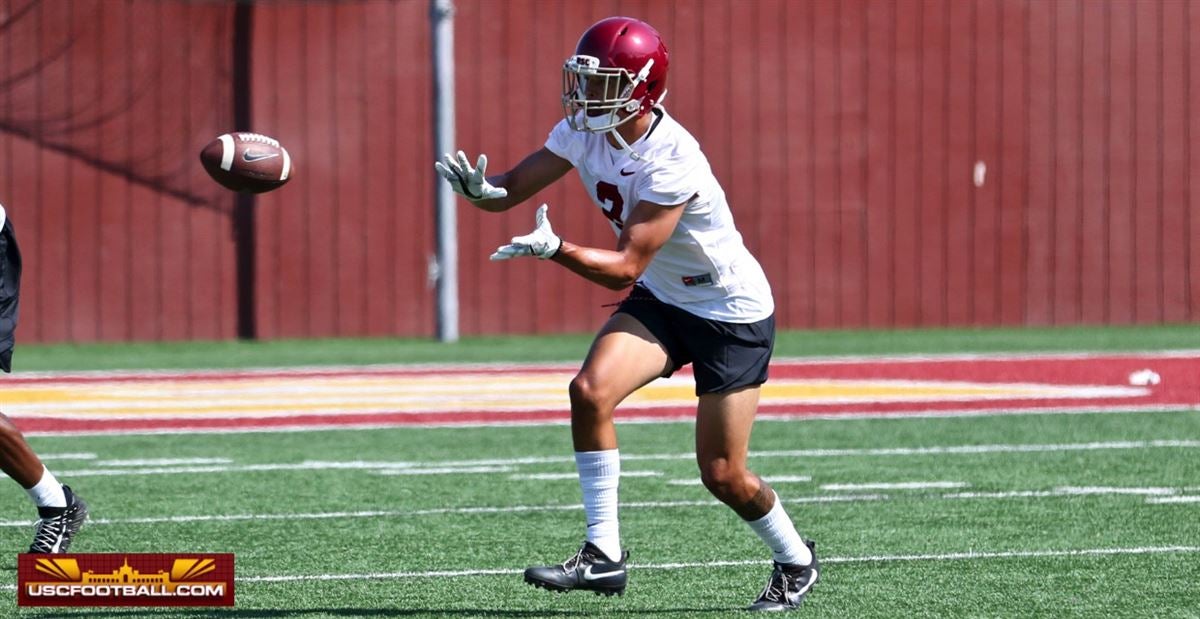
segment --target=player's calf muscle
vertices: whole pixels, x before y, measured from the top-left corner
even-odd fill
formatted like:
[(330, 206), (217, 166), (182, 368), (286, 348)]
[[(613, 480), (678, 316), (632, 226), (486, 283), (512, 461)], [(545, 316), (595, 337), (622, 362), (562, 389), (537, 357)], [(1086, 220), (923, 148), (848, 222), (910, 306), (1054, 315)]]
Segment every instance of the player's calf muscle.
[[(756, 520), (767, 514), (773, 506), (774, 496), (772, 488), (760, 478), (744, 469), (732, 474), (729, 473), (714, 475), (711, 469), (703, 469), (701, 477), (705, 486), (713, 495), (731, 508), (744, 520)], [(753, 487), (757, 481), (757, 488)]]
[(767, 514), (774, 505), (775, 495), (772, 488), (764, 481), (754, 475), (749, 475), (757, 480), (759, 484), (758, 489), (750, 499), (737, 505), (730, 505), (742, 519), (749, 521), (758, 520)]

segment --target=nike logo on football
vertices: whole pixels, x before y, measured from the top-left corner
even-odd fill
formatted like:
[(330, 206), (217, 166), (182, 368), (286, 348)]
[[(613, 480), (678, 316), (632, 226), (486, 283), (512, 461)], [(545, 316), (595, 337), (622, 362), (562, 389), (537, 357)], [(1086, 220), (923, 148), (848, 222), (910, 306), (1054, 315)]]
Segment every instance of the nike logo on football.
[(584, 580), (589, 581), (599, 580), (600, 579), (623, 574), (624, 570), (619, 569), (614, 571), (598, 573), (594, 573), (591, 569), (595, 566), (588, 565), (583, 572), (583, 576)]
[(261, 153), (250, 150), (246, 150), (243, 154), (243, 160), (247, 162), (253, 162), (280, 156), (278, 153)]
[(623, 169), (621, 169), (619, 173), (622, 176), (629, 176), (635, 174), (635, 172), (633, 171), (627, 172)]

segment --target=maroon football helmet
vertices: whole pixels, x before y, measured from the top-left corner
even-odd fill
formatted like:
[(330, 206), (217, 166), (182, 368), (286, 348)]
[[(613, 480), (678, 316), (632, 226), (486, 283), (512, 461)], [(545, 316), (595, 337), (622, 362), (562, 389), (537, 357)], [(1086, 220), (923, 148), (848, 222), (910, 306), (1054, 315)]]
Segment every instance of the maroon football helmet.
[[(564, 90), (562, 98), (565, 116), (573, 130), (593, 132), (609, 131), (630, 119), (648, 112), (665, 97), (668, 65), (668, 51), (659, 33), (645, 22), (629, 17), (610, 17), (596, 23), (585, 32), (579, 41), (574, 54), (564, 63)], [(619, 114), (620, 110), (628, 113), (623, 119)]]

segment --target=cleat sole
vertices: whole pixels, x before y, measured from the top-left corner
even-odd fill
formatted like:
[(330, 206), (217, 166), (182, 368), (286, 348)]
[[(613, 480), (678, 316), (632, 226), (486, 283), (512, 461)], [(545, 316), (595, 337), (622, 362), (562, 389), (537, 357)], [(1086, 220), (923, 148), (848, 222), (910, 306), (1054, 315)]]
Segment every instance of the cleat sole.
[(534, 587), (562, 594), (576, 589), (593, 592), (596, 596), (603, 595), (610, 598), (612, 595), (623, 596), (624, 589), (603, 589), (581, 588), (563, 586), (527, 577), (523, 580), (528, 584)]

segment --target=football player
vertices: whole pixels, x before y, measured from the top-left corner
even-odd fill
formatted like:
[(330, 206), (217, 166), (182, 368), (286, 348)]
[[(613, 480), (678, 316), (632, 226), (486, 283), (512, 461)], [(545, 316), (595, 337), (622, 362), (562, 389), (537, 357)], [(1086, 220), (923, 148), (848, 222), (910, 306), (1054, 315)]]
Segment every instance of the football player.
[[(88, 515), (86, 503), (68, 487), (60, 483), (44, 465), (28, 444), (20, 431), (5, 415), (0, 414), (0, 469), (24, 488), (34, 502), (39, 514), (35, 527), (34, 539), (28, 552), (42, 554), (67, 552), (74, 536), (79, 530)], [(19, 306), (19, 292), (22, 263), (11, 220), (7, 219), (5, 208), (0, 204), (0, 369), (10, 373)]]
[(724, 193), (697, 141), (660, 105), (667, 91), (668, 51), (658, 32), (637, 18), (611, 17), (589, 27), (564, 65), (562, 102), (565, 116), (551, 131), (545, 145), (503, 175), (485, 177), (487, 159), (482, 154), (473, 167), (461, 151), (434, 166), (456, 191), (484, 211), (501, 212), (516, 206), (575, 168), (590, 196), (618, 238), (614, 249), (584, 247), (563, 239), (553, 231), (545, 204), (536, 209), (535, 230), (497, 249), (491, 260), (531, 257), (552, 261), (591, 281), (614, 290), (632, 289), (597, 335), (581, 369), (570, 384), (571, 428), (587, 526), (583, 547), (561, 564), (527, 569), (523, 578), (532, 585), (559, 591), (582, 589), (606, 594), (623, 593), (627, 582), (626, 557), (620, 546), (617, 497), (620, 463), (612, 412), (633, 391), (692, 363), (698, 400), (695, 449), (702, 481), (708, 490), (743, 518), (773, 553), (774, 570), (751, 610), (787, 610), (798, 606), (820, 575), (812, 544), (801, 538), (773, 489), (747, 468), (747, 451), (761, 386), (767, 379), (775, 332), (773, 295), (762, 268), (744, 245)]

